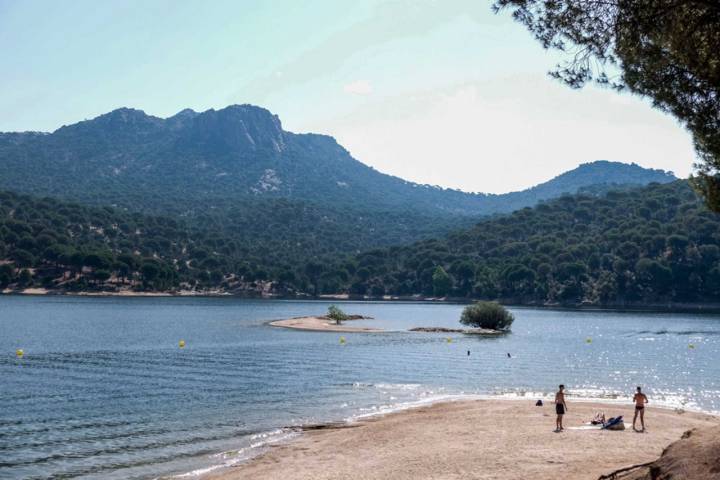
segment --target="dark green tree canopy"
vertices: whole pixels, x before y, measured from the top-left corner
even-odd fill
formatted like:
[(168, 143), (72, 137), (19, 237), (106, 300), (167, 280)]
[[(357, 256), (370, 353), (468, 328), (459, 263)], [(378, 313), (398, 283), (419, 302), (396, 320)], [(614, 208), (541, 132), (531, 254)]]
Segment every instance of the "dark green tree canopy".
[(692, 134), (699, 159), (694, 184), (713, 210), (720, 212), (720, 54), (720, 1), (714, 0), (495, 0), (494, 11), (510, 10), (514, 19), (525, 25), (543, 46), (567, 52), (568, 58), (550, 74), (576, 89), (591, 81), (629, 91), (650, 98), (656, 107), (672, 114), (686, 126)]
[[(390, 295), (426, 295), (504, 300), (508, 303), (558, 305), (639, 305), (677, 303), (720, 303), (720, 215), (709, 211), (685, 180), (676, 183), (608, 193), (602, 196), (580, 195), (568, 196), (505, 216), (485, 219), (472, 229), (460, 231), (442, 238), (359, 255), (354, 262), (371, 265), (348, 276), (345, 289), (351, 293), (364, 293), (350, 287), (357, 284), (380, 286)], [(340, 267), (328, 266), (330, 271)]]

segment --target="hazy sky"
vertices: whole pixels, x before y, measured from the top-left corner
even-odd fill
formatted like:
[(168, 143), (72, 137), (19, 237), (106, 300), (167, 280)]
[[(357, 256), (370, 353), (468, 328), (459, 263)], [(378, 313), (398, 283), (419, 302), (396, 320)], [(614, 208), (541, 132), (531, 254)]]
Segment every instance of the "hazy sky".
[(210, 2), (75, 0), (68, 2), (21, 0), (0, 0), (0, 131), (39, 130), (48, 131), (127, 105), (164, 118), (188, 107), (200, 111), (240, 102), (264, 106), (279, 115), (286, 130), (331, 134), (359, 160), (379, 170), (414, 181), (468, 190), (498, 193), (525, 188), (590, 160), (609, 159), (669, 170), (683, 177), (690, 172), (694, 157), (690, 136), (671, 117), (651, 108), (646, 100), (593, 87), (574, 91), (547, 77), (546, 73), (558, 60), (557, 54), (545, 52), (508, 14), (493, 15), (486, 0), (345, 1), (215, 0)]

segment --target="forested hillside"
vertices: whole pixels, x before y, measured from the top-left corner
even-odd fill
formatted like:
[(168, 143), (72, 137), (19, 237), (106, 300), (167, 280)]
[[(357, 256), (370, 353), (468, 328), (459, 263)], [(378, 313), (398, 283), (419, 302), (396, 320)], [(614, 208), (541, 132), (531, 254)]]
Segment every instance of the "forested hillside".
[(355, 293), (411, 295), (415, 294), (500, 299), (524, 303), (604, 304), (720, 301), (720, 216), (707, 210), (684, 180), (675, 183), (609, 193), (601, 197), (578, 195), (564, 197), (502, 217), (483, 221), (473, 228), (438, 240), (423, 241), (410, 246), (375, 250), (363, 254), (336, 268), (346, 272), (348, 263), (354, 272), (346, 286)]
[[(22, 289), (33, 286), (67, 291), (127, 289), (157, 291), (187, 289), (235, 292), (326, 293), (347, 292), (358, 295), (425, 295), (500, 299), (522, 303), (607, 305), (614, 304), (720, 301), (720, 216), (707, 210), (685, 181), (612, 192), (599, 196), (579, 194), (565, 197), (485, 221), (444, 238), (373, 250), (345, 258), (343, 252), (361, 249), (367, 243), (344, 223), (317, 213), (310, 204), (299, 210), (297, 204), (280, 200), (269, 204), (282, 225), (268, 226), (261, 206), (248, 217), (243, 209), (234, 216), (237, 232), (217, 227), (211, 215), (202, 229), (179, 220), (130, 213), (107, 207), (89, 207), (0, 191), (0, 288)], [(308, 223), (316, 226), (305, 242), (264, 232), (293, 231)]]
[[(293, 203), (281, 199), (256, 203), (250, 208), (238, 208), (217, 216), (210, 211), (199, 224), (189, 224), (186, 220), (136, 214), (109, 207), (89, 207), (48, 198), (42, 199), (0, 191), (0, 288), (25, 288), (30, 286), (69, 290), (132, 288), (138, 290), (164, 290), (181, 288), (255, 290), (261, 286), (258, 282), (276, 280), (275, 289), (282, 292), (287, 288), (306, 288), (314, 267), (346, 253), (363, 251), (380, 242), (390, 246), (400, 240), (385, 234), (378, 242), (375, 231), (378, 215), (355, 215), (348, 220), (345, 212), (317, 208), (310, 204)], [(407, 219), (398, 214), (388, 220), (396, 222), (398, 230), (409, 229), (408, 235), (425, 236), (432, 222), (407, 223)]]

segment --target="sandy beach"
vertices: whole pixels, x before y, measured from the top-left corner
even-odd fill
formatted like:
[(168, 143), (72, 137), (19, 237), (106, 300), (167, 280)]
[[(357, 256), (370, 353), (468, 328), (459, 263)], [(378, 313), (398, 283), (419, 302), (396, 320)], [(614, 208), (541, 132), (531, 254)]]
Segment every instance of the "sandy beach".
[(637, 433), (630, 429), (623, 431), (604, 431), (582, 427), (596, 411), (603, 410), (607, 416), (624, 415), (628, 423), (632, 422), (633, 406), (570, 401), (565, 421), (566, 431), (554, 434), (554, 405), (535, 407), (534, 400), (473, 400), (443, 403), (404, 411), (337, 427), (308, 431), (290, 443), (273, 446), (265, 453), (244, 464), (216, 472), (203, 478), (216, 480), (263, 479), (307, 480), (330, 479), (383, 479), (406, 480), (431, 479), (489, 479), (506, 480), (594, 479), (623, 467), (655, 460), (669, 444), (680, 439), (686, 430), (720, 425), (720, 418), (700, 413), (679, 413), (673, 410), (648, 407), (646, 414), (647, 433)]
[(383, 332), (384, 330), (376, 328), (364, 327), (354, 327), (343, 324), (338, 325), (333, 321), (326, 318), (313, 316), (299, 317), (289, 319), (273, 321), (269, 323), (271, 326), (278, 327), (302, 330), (317, 331), (340, 332), (350, 333), (355, 332), (363, 332), (368, 333)]

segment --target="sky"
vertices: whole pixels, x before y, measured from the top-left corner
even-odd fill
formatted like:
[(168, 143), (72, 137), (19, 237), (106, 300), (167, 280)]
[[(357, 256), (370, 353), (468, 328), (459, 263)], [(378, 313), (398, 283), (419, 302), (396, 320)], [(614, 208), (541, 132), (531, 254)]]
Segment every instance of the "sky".
[(330, 134), (359, 160), (383, 172), (413, 181), (476, 192), (500, 193), (527, 188), (586, 162), (604, 159), (669, 170), (682, 177), (690, 174), (695, 157), (690, 136), (672, 117), (652, 108), (648, 100), (595, 87), (573, 90), (548, 77), (547, 73), (562, 57), (556, 52), (546, 52), (507, 12), (496, 15), (487, 0), (335, 0), (291, 1), (215, 0), (211, 2), (170, 0), (74, 0), (70, 2), (26, 0), (0, 0), (0, 131), (49, 131), (123, 107), (135, 107), (155, 116), (168, 117), (187, 107), (199, 111), (246, 103), (262, 106), (278, 115), (287, 131)]

